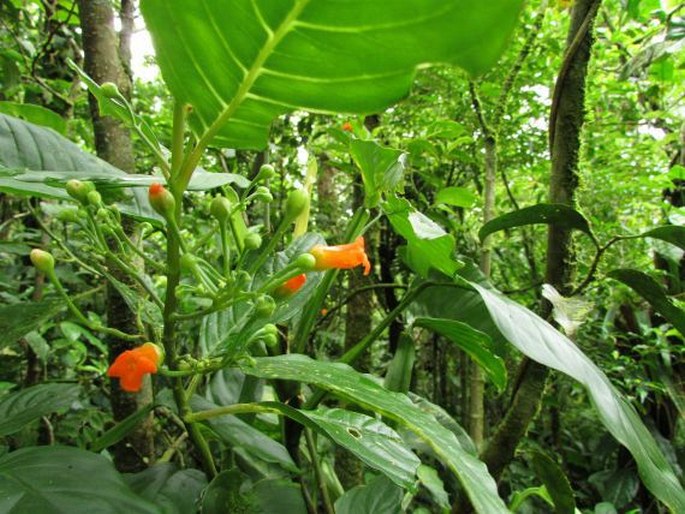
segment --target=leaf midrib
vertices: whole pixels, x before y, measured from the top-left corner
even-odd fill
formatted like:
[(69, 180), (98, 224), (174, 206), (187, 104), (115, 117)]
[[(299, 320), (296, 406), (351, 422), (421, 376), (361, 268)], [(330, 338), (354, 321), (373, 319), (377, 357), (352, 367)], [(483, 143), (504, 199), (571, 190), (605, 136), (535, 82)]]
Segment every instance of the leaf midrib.
[(252, 65), (248, 70), (238, 88), (234, 96), (228, 105), (205, 132), (200, 139), (186, 161), (180, 175), (189, 179), (190, 173), (198, 163), (205, 149), (223, 126), (233, 115), (244, 101), (255, 82), (261, 73), (265, 62), (285, 36), (293, 27), (296, 19), (311, 0), (296, 0), (293, 7), (275, 31), (271, 31), (266, 27), (267, 37), (266, 41), (257, 55)]

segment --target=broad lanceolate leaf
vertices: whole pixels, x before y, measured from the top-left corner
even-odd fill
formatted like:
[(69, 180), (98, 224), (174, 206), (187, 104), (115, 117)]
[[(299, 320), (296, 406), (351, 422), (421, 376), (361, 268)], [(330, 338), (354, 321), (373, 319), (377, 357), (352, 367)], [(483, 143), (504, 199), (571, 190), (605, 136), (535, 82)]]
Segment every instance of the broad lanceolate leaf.
[(109, 429), (106, 432), (90, 445), (90, 451), (97, 453), (110, 446), (115, 444), (120, 441), (133, 430), (147, 417), (154, 408), (154, 404), (150, 403), (144, 406), (137, 411), (126, 417), (126, 418)]
[(642, 272), (630, 269), (618, 269), (610, 272), (608, 276), (622, 282), (631, 288), (650, 303), (654, 309), (673, 325), (681, 334), (685, 335), (685, 312), (674, 304), (668, 297), (663, 289), (654, 279)]
[(435, 204), (445, 204), (458, 207), (466, 208), (470, 208), (478, 201), (478, 197), (471, 191), (463, 187), (451, 186), (438, 190), (435, 200)]
[(91, 514), (161, 514), (160, 509), (132, 492), (109, 460), (102, 456), (75, 448), (54, 446), (24, 448), (0, 457), (0, 512), (7, 514), (47, 513)]
[(488, 335), (475, 329), (468, 325), (455, 320), (432, 318), (417, 318), (414, 323), (415, 326), (426, 328), (435, 332), (449, 339), (469, 355), (484, 371), (501, 392), (506, 386), (507, 372), (503, 359), (494, 353), (492, 343)]
[(401, 188), (405, 167), (406, 155), (401, 151), (390, 148), (385, 148), (372, 141), (352, 140), (350, 144), (350, 154), (361, 171), (365, 192), (365, 206), (371, 208), (376, 207), (380, 201), (382, 194), (395, 192)]
[(41, 417), (68, 407), (77, 399), (80, 387), (74, 384), (46, 383), (33, 386), (23, 390), (6, 395), (0, 399), (0, 437), (14, 433), (27, 424)]
[(538, 479), (542, 481), (554, 503), (555, 507), (555, 514), (574, 514), (576, 509), (574, 495), (568, 480), (559, 465), (547, 455), (537, 451), (532, 453), (531, 458), (531, 463), (536, 475)]
[(646, 237), (658, 239), (665, 241), (678, 247), (683, 250), (685, 250), (685, 227), (674, 225), (665, 226), (657, 227), (641, 234), (641, 237)]
[(521, 0), (494, 0), (487, 2), (446, 2), (442, 0), (351, 0), (344, 2), (325, 0), (203, 0), (191, 2), (184, 0), (143, 0), (141, 8), (155, 45), (158, 64), (175, 99), (194, 107), (190, 122), (196, 133), (205, 133), (211, 126), (215, 144), (244, 148), (265, 147), (270, 123), (278, 115), (297, 109), (325, 112), (371, 113), (381, 111), (408, 94), (415, 68), (422, 63), (454, 63), (473, 73), (481, 72), (493, 64), (509, 37), (521, 5)]
[(572, 377), (585, 386), (596, 408), (602, 422), (612, 435), (631, 452), (637, 463), (640, 475), (647, 488), (660, 500), (675, 512), (685, 512), (685, 492), (666, 458), (634, 409), (613, 387), (606, 376), (574, 343), (532, 312), (500, 294), (471, 282), (483, 299), (494, 322), (509, 341), (528, 357), (544, 365), (558, 370)]
[(392, 514), (401, 512), (402, 495), (402, 490), (385, 477), (381, 476), (373, 478), (367, 485), (357, 486), (349, 490), (335, 502), (335, 510), (336, 514)]
[(391, 197), (383, 205), (383, 209), (395, 231), (407, 240), (406, 259), (410, 267), (425, 278), (430, 270), (432, 268), (452, 277), (461, 265), (453, 257), (455, 244), (454, 238), (428, 217), (413, 208), (407, 200)]
[(511, 228), (534, 224), (552, 224), (566, 228), (579, 230), (589, 235), (595, 240), (587, 220), (577, 211), (563, 204), (538, 204), (536, 205), (524, 208), (502, 215), (490, 221), (481, 227), (479, 234), (481, 242), (489, 235), (495, 232)]
[(153, 466), (139, 473), (125, 475), (124, 479), (132, 491), (161, 508), (162, 514), (184, 514), (196, 512), (196, 505), (201, 493), (207, 485), (207, 480), (204, 473), (196, 469), (189, 469), (179, 470), (172, 463), (162, 463)]
[(430, 446), (433, 450), (457, 476), (477, 511), (484, 514), (508, 513), (504, 504), (498, 495), (495, 481), (488, 473), (484, 464), (471, 454), (464, 450), (454, 434), (438, 423), (434, 418), (420, 410), (404, 395), (388, 391), (371, 379), (357, 372), (347, 365), (313, 360), (303, 355), (290, 354), (276, 357), (257, 358), (242, 368), (245, 373), (254, 375), (262, 378), (294, 380), (310, 383), (327, 390), (344, 399), (358, 404), (404, 425)]
[(0, 113), (6, 114), (18, 118), (22, 119), (35, 124), (51, 128), (57, 132), (64, 135), (66, 131), (66, 120), (56, 113), (39, 105), (27, 104), (5, 101), (0, 101)]
[(33, 330), (37, 329), (42, 324), (52, 319), (61, 311), (66, 308), (63, 301), (45, 300), (41, 302), (27, 302), (14, 304), (0, 307), (0, 332), (3, 336), (0, 340), (0, 348), (13, 344), (20, 338)]

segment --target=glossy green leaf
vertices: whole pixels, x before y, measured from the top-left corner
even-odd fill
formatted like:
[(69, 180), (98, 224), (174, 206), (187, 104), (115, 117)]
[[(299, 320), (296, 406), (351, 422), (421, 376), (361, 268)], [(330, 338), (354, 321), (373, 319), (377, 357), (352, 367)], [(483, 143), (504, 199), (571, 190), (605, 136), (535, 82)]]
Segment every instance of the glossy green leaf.
[(606, 376), (573, 342), (531, 311), (500, 294), (471, 282), (482, 297), (494, 322), (511, 343), (532, 360), (567, 374), (585, 386), (603, 424), (616, 439), (628, 449), (636, 460), (642, 481), (655, 496), (675, 512), (685, 512), (685, 493), (668, 461), (650, 433), (630, 403), (617, 392)]
[(685, 336), (685, 312), (674, 304), (666, 294), (664, 290), (655, 280), (645, 273), (636, 270), (628, 269), (618, 269), (610, 272), (608, 276), (624, 283), (649, 302), (651, 306)]
[(162, 514), (161, 509), (132, 492), (110, 461), (103, 456), (75, 448), (56, 446), (23, 448), (0, 457), (0, 512), (7, 514), (26, 514), (30, 513), (53, 514), (143, 514)]
[(184, 0), (143, 0), (141, 8), (155, 45), (158, 64), (171, 91), (178, 101), (191, 104), (194, 109), (189, 121), (196, 134), (206, 133), (211, 126), (214, 144), (242, 148), (260, 148), (266, 145), (269, 125), (276, 116), (298, 109), (325, 112), (369, 113), (382, 111), (408, 94), (416, 66), (424, 63), (454, 63), (473, 73), (482, 72), (493, 64), (503, 49), (514, 26), (521, 4), (520, 0), (494, 0), (487, 3), (401, 0), (350, 0), (346, 2), (331, 2), (319, 0), (285, 0), (277, 2), (262, 0), (225, 0), (188, 2)]
[(203, 490), (208, 483), (204, 473), (196, 469), (186, 469), (180, 470), (172, 463), (159, 463), (139, 473), (124, 475), (124, 480), (133, 491), (160, 508), (163, 514), (185, 514), (197, 512), (197, 503)]
[(434, 500), (443, 511), (450, 511), (450, 504), (448, 495), (444, 488), (444, 484), (438, 473), (434, 468), (422, 464), (419, 468), (417, 474), (421, 483), (430, 493)]
[(425, 328), (438, 333), (454, 343), (465, 352), (482, 368), (486, 375), (495, 385), (499, 391), (503, 391), (507, 382), (507, 371), (503, 359), (494, 353), (491, 339), (484, 333), (479, 331), (464, 323), (449, 319), (427, 318), (417, 318), (414, 322), (414, 326)]
[(4, 334), (0, 342), (0, 348), (13, 344), (20, 338), (32, 331), (37, 329), (44, 323), (48, 322), (52, 319), (65, 308), (64, 302), (52, 300), (45, 300), (41, 302), (27, 302), (8, 305), (0, 307), (0, 333)]
[(461, 482), (477, 512), (485, 514), (507, 513), (505, 505), (499, 497), (494, 479), (489, 475), (484, 464), (471, 454), (464, 450), (454, 434), (445, 428), (432, 417), (419, 409), (404, 395), (388, 391), (369, 378), (357, 372), (347, 365), (313, 360), (303, 355), (291, 354), (275, 357), (257, 358), (242, 367), (243, 371), (262, 378), (296, 380), (313, 384), (331, 392), (347, 401), (351, 401), (402, 424), (429, 445)]
[(361, 460), (371, 467), (380, 471), (395, 483), (409, 490), (415, 490), (416, 471), (421, 461), (410, 451), (397, 433), (381, 421), (361, 413), (340, 409), (321, 409), (314, 411), (300, 411), (300, 413), (317, 425), (319, 429), (337, 443), (350, 451)]
[(249, 477), (236, 468), (232, 468), (217, 475), (207, 489), (202, 502), (202, 514), (225, 514), (230, 513), (253, 514), (306, 514), (307, 510), (299, 486), (290, 480), (274, 479), (267, 479), (252, 483)]
[(154, 405), (150, 403), (144, 406), (109, 429), (101, 436), (90, 445), (90, 451), (97, 453), (108, 447), (113, 445), (120, 441), (139, 425), (150, 413), (153, 409)]
[(437, 193), (435, 199), (435, 204), (444, 204), (457, 207), (468, 208), (472, 207), (478, 201), (478, 197), (468, 189), (463, 187), (452, 186), (450, 187), (442, 188)]
[(26, 425), (48, 414), (68, 408), (78, 397), (80, 388), (77, 384), (43, 383), (3, 396), (0, 400), (0, 437), (16, 432)]
[[(209, 424), (220, 439), (232, 447), (240, 447), (250, 454), (254, 458), (259, 459), (265, 462), (279, 465), (285, 470), (296, 473), (298, 469), (285, 447), (262, 432), (235, 416), (223, 416), (210, 419)], [(193, 409), (197, 411), (212, 409), (218, 406), (197, 396), (192, 398)]]
[(445, 232), (442, 228), (429, 218), (413, 208), (407, 200), (395, 197), (391, 197), (384, 203), (382, 208), (396, 232), (402, 236), (407, 242), (406, 258), (409, 265), (423, 277), (427, 276), (431, 268), (441, 272), (451, 277), (459, 269), (460, 265), (454, 258), (455, 241), (453, 236)]
[(576, 508), (573, 491), (567, 478), (558, 464), (546, 454), (537, 451), (532, 453), (531, 458), (531, 463), (536, 475), (538, 479), (542, 481), (555, 506), (555, 514), (574, 514)]
[(678, 247), (683, 250), (685, 250), (685, 227), (673, 225), (669, 225), (667, 226), (657, 227), (641, 234), (641, 237), (646, 237), (653, 238), (665, 241)]
[(551, 224), (568, 229), (573, 229), (581, 231), (589, 235), (594, 238), (588, 222), (582, 214), (572, 208), (562, 204), (539, 204), (513, 211), (498, 217), (483, 225), (479, 231), (479, 237), (482, 242), (488, 235), (501, 230), (535, 224)]
[(350, 144), (350, 154), (361, 171), (365, 194), (365, 207), (372, 208), (378, 206), (382, 195), (395, 192), (401, 190), (404, 176), (406, 155), (400, 150), (382, 147), (373, 141), (353, 140)]
[(349, 490), (335, 502), (335, 510), (336, 514), (396, 514), (402, 511), (401, 506), (403, 495), (402, 490), (390, 480), (383, 476), (379, 476), (372, 479), (368, 484), (357, 486)]
[(31, 123), (52, 129), (64, 136), (67, 127), (65, 119), (53, 111), (39, 105), (25, 104), (7, 101), (0, 101), (0, 113), (22, 119)]
[(407, 393), (410, 387), (414, 364), (416, 359), (415, 343), (409, 334), (402, 333), (399, 339), (397, 348), (389, 365), (384, 381), (384, 387), (391, 391), (403, 393)]

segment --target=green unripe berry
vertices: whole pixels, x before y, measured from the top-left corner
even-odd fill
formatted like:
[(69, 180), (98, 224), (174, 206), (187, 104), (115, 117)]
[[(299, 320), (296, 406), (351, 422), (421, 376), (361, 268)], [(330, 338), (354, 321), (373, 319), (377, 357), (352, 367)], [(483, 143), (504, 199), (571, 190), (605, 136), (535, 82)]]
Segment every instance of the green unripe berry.
[(70, 206), (72, 207), (67, 207), (59, 211), (56, 217), (60, 221), (68, 223), (70, 222), (75, 223), (79, 221), (79, 210), (74, 206)]
[(104, 82), (100, 87), (101, 92), (108, 98), (117, 98), (121, 95), (118, 88), (117, 85), (112, 82)]
[(272, 323), (268, 323), (263, 326), (261, 330), (265, 333), (270, 334), (278, 334), (278, 328)]
[(87, 195), (87, 203), (93, 206), (98, 207), (102, 205), (102, 199), (100, 193), (94, 190), (90, 191)]
[(314, 269), (316, 265), (316, 258), (310, 253), (305, 253), (298, 256), (293, 262), (295, 265), (304, 271), (310, 271)]
[(261, 167), (255, 179), (255, 182), (265, 181), (270, 179), (276, 176), (276, 172), (273, 166), (269, 164), (266, 164)]
[(194, 255), (188, 253), (184, 253), (181, 257), (179, 262), (181, 270), (186, 273), (193, 273), (197, 266), (197, 261)]
[(261, 339), (267, 347), (275, 347), (278, 343), (278, 336), (275, 334), (265, 334)]
[(264, 203), (271, 203), (273, 200), (273, 196), (268, 187), (262, 186), (258, 186), (252, 196), (255, 201), (260, 201)]
[(276, 306), (276, 302), (271, 296), (267, 295), (263, 295), (258, 298), (255, 302), (255, 313), (258, 317), (263, 318), (267, 318), (271, 316), (275, 310)]
[(231, 213), (232, 205), (230, 201), (226, 198), (222, 196), (217, 196), (212, 200), (210, 207), (210, 214), (215, 218), (222, 224), (227, 221)]
[(256, 233), (252, 232), (247, 234), (244, 241), (245, 248), (249, 250), (255, 250), (260, 247), (262, 243), (262, 239), (260, 235)]
[(84, 182), (76, 179), (70, 179), (66, 184), (65, 188), (68, 194), (73, 198), (81, 203), (85, 205), (88, 203), (88, 194), (96, 189), (93, 183), (88, 181)]
[(30, 259), (34, 267), (39, 271), (47, 275), (51, 275), (54, 271), (54, 263), (55, 265), (54, 257), (50, 253), (40, 249), (35, 249), (31, 250), (30, 255)]
[(289, 193), (286, 202), (285, 215), (288, 220), (293, 221), (309, 207), (309, 196), (304, 190), (296, 189)]

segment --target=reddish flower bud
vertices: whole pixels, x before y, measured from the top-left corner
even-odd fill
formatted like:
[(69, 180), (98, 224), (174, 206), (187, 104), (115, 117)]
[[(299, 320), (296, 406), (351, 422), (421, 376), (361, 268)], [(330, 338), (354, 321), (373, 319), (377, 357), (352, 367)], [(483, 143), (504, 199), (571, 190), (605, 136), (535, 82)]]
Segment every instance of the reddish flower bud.
[(364, 247), (364, 238), (361, 236), (356, 239), (354, 243), (334, 246), (316, 245), (309, 251), (316, 258), (316, 264), (315, 269), (319, 271), (331, 269), (349, 269), (360, 265), (364, 267), (364, 276), (370, 273), (371, 266)]
[(150, 373), (156, 373), (159, 365), (163, 360), (163, 352), (160, 347), (152, 343), (146, 343), (141, 346), (134, 349), (125, 351), (118, 356), (110, 367), (107, 373), (109, 377), (119, 378), (121, 388), (127, 392), (138, 392), (141, 388), (144, 375)]
[(343, 131), (351, 132), (353, 131), (353, 127), (351, 123), (348, 121), (349, 122), (344, 122), (341, 127)]
[(148, 196), (150, 203), (154, 210), (165, 218), (171, 218), (174, 214), (176, 203), (172, 194), (160, 183), (153, 183), (149, 188)]
[(306, 280), (306, 274), (300, 274), (290, 279), (275, 289), (274, 296), (281, 299), (286, 298), (294, 294), (305, 284)]

